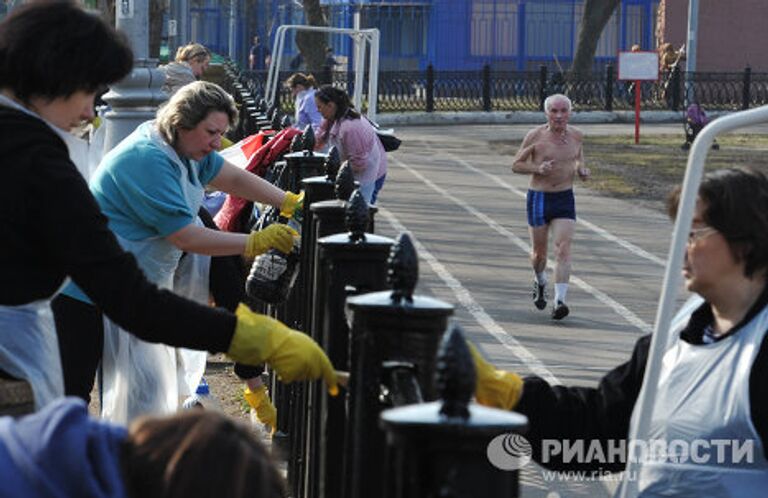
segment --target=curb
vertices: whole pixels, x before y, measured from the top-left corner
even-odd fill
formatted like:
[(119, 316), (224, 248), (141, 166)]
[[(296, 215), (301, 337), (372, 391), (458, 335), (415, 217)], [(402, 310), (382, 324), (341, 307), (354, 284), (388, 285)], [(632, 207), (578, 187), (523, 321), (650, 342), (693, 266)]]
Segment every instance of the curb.
[[(463, 124), (539, 124), (545, 121), (543, 112), (537, 111), (511, 111), (507, 112), (437, 112), (389, 113), (377, 114), (377, 123), (382, 126), (440, 125)], [(569, 122), (573, 124), (635, 123), (635, 116), (634, 111), (589, 111), (573, 113)], [(684, 111), (641, 111), (640, 116), (641, 123), (665, 123), (682, 124), (684, 117)], [(730, 112), (710, 112), (710, 120)]]

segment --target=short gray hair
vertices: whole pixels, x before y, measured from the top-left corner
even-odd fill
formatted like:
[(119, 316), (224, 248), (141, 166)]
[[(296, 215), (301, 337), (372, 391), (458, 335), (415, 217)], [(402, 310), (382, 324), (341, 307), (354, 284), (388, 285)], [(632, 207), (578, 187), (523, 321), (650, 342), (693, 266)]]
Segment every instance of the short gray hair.
[(177, 130), (182, 129), (192, 130), (212, 112), (222, 112), (227, 115), (230, 128), (237, 122), (238, 112), (233, 98), (217, 84), (205, 81), (197, 81), (184, 86), (180, 89), (163, 105), (158, 110), (156, 116), (156, 125), (159, 132), (170, 145), (175, 146), (177, 139)]
[(566, 95), (557, 93), (559, 94), (553, 94), (547, 97), (544, 102), (544, 111), (548, 113), (552, 105), (556, 100), (562, 100), (566, 102), (568, 109), (569, 114), (572, 109), (572, 103), (570, 99)]

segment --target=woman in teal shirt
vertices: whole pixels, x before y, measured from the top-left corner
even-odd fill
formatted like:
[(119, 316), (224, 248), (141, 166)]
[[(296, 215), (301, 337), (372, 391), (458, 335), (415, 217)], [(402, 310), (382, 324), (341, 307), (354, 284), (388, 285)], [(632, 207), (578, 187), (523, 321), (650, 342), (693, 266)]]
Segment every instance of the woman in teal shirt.
[[(237, 113), (233, 99), (216, 84), (201, 81), (185, 86), (158, 111), (156, 120), (144, 123), (106, 155), (90, 182), (91, 190), (123, 248), (133, 253), (149, 279), (161, 287), (207, 302), (208, 292), (206, 258), (198, 258), (201, 264), (189, 263), (183, 287), (174, 278), (182, 253), (189, 253), (184, 263), (198, 255), (216, 256), (242, 254), (250, 258), (273, 247), (286, 252), (291, 249), (295, 232), (286, 225), (275, 224), (262, 231), (249, 234), (227, 233), (206, 228), (196, 221), (206, 185), (225, 192), (278, 207), (289, 217), (301, 202), (301, 196), (281, 190), (266, 181), (227, 162), (217, 152), (223, 135), (236, 119)], [(106, 320), (104, 334), (102, 414), (115, 421), (126, 422), (143, 413), (168, 413), (174, 411), (178, 403), (177, 353), (174, 348), (146, 342), (128, 335)], [(70, 377), (76, 376), (79, 391), (67, 394), (81, 394), (90, 390), (100, 352), (94, 347), (90, 353), (82, 348), (82, 327), (90, 328), (93, 341), (98, 344), (102, 334), (99, 328), (87, 325), (99, 322), (98, 311), (75, 301), (88, 302), (87, 297), (73, 285), (66, 289), (54, 305), (66, 385), (70, 386)], [(77, 335), (78, 345), (71, 341)]]

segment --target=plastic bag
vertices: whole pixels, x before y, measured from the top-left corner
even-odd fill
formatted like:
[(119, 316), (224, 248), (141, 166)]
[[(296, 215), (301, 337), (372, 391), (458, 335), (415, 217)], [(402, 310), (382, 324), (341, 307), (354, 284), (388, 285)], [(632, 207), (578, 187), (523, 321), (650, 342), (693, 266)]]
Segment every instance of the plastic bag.
[[(175, 293), (206, 305), (209, 300), (209, 280), (211, 257), (198, 254), (187, 253), (181, 260), (174, 276), (173, 289)], [(195, 393), (205, 371), (207, 360), (207, 352), (182, 348), (177, 348), (176, 353), (177, 379), (179, 396), (185, 397)]]

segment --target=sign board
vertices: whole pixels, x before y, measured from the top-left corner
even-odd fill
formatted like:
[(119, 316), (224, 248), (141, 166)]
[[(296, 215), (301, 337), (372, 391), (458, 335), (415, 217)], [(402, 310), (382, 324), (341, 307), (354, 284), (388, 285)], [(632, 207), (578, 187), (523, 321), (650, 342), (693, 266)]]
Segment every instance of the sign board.
[(657, 80), (659, 76), (659, 57), (657, 53), (652, 51), (639, 51), (635, 52), (619, 52), (618, 63), (618, 80), (632, 80), (636, 81), (643, 80)]
[(177, 36), (177, 21), (173, 19), (169, 19), (168, 22), (168, 35), (169, 37), (173, 37)]
[(121, 19), (132, 19), (134, 16), (134, 0), (118, 0), (116, 3), (117, 17)]

